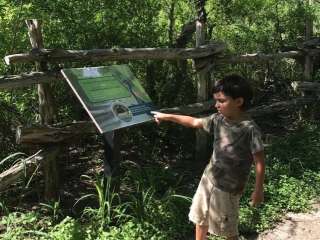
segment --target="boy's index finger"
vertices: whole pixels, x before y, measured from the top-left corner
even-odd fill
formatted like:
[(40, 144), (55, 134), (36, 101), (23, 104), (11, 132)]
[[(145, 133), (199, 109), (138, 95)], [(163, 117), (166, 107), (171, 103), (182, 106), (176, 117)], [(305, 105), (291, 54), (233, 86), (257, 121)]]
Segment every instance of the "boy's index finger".
[(151, 111), (149, 112), (153, 115), (159, 114), (161, 112), (155, 111)]

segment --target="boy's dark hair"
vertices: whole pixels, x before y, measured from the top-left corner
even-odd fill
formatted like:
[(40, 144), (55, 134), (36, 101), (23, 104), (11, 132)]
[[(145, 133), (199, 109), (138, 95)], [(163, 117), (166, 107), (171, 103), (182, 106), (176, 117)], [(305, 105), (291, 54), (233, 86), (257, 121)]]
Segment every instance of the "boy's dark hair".
[(244, 78), (239, 75), (235, 74), (231, 74), (216, 82), (214, 87), (213, 88), (212, 93), (222, 92), (227, 96), (231, 97), (234, 99), (241, 97), (245, 100), (242, 106), (243, 109), (247, 109), (250, 105), (251, 100), (253, 96), (253, 94), (252, 89), (250, 85)]

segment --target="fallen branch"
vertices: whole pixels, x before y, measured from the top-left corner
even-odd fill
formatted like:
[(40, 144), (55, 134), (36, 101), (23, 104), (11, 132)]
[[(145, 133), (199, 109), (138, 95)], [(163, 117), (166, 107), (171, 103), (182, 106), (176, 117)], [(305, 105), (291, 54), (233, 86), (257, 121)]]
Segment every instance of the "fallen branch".
[(7, 188), (12, 184), (16, 182), (20, 179), (24, 177), (26, 177), (33, 173), (38, 167), (43, 158), (44, 155), (42, 155), (43, 151), (41, 150), (39, 151), (33, 155), (17, 163), (7, 170), (0, 174), (0, 191), (1, 191)]

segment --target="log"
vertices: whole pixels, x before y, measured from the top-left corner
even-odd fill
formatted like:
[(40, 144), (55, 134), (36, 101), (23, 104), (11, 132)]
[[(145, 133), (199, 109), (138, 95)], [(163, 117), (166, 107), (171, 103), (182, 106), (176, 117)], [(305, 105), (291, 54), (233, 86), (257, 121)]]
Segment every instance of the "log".
[(91, 122), (77, 122), (62, 126), (53, 127), (51, 126), (44, 126), (26, 127), (18, 126), (16, 133), (16, 142), (19, 144), (24, 144), (29, 145), (27, 144), (40, 145), (49, 145), (55, 143), (66, 143), (70, 144), (78, 141), (84, 136), (89, 134), (93, 134), (97, 133), (95, 125)]
[(201, 114), (214, 109), (214, 103), (213, 99), (208, 101), (196, 103), (191, 104), (177, 107), (169, 108), (163, 108), (158, 111), (166, 113), (171, 113), (187, 115), (194, 115)]
[[(80, 140), (84, 136), (97, 133), (97, 130), (93, 122), (89, 121), (83, 121), (81, 122), (76, 122), (65, 125), (45, 126), (24, 127), (22, 126), (17, 127), (16, 134), (16, 140), (17, 144), (30, 145), (48, 145), (56, 143), (66, 143), (71, 144)], [(174, 113), (188, 115), (195, 115), (201, 113), (205, 113), (208, 111), (213, 109), (213, 101), (212, 100), (204, 102), (186, 105), (178, 107), (170, 108), (163, 108), (158, 111), (169, 113)]]
[(58, 72), (32, 72), (30, 73), (25, 73), (18, 75), (0, 76), (0, 89), (6, 89), (17, 88), (27, 86), (33, 84), (47, 83), (58, 80), (62, 80), (63, 79), (62, 75)]
[(312, 57), (319, 56), (320, 54), (320, 49), (318, 48), (316, 49), (307, 49), (309, 50), (304, 49), (304, 51), (310, 56), (314, 56)]
[(320, 54), (320, 51), (314, 50), (316, 49), (312, 49), (307, 51), (301, 50), (295, 51), (281, 52), (273, 54), (254, 53), (250, 54), (237, 55), (233, 55), (225, 56), (219, 55), (212, 57), (207, 57), (197, 60), (197, 68), (205, 72), (210, 72), (216, 66), (228, 64), (232, 64), (253, 63), (263, 63), (271, 61), (279, 60), (284, 58), (295, 59), (299, 59), (303, 57), (308, 54), (313, 56), (319, 54)]
[[(303, 105), (313, 103), (317, 100), (314, 98), (308, 98), (300, 97), (295, 99), (285, 101), (281, 101), (277, 102), (271, 104), (254, 107), (248, 110), (249, 114), (254, 117), (260, 117), (265, 115), (277, 113), (278, 112), (290, 110), (298, 108)], [(164, 108), (159, 110), (160, 112), (169, 113), (173, 113), (180, 114), (197, 116), (198, 115), (206, 115), (211, 114), (215, 112), (215, 107), (214, 109), (215, 102), (212, 100), (200, 103), (196, 103), (184, 106), (177, 107), (171, 108)]]
[(225, 49), (225, 45), (221, 43), (212, 43), (210, 44), (195, 48), (143, 48), (137, 49), (131, 48), (109, 49), (78, 50), (50, 49), (34, 49), (28, 53), (15, 54), (6, 56), (4, 59), (7, 65), (18, 63), (31, 63), (35, 61), (60, 62), (64, 61), (68, 62), (77, 61), (83, 61), (87, 62), (124, 60), (144, 60), (148, 59), (161, 60), (171, 60), (192, 59), (205, 57), (217, 54), (221, 52)]
[(248, 113), (253, 117), (260, 117), (280, 112), (286, 112), (286, 111), (295, 109), (307, 104), (310, 104), (315, 102), (315, 98), (307, 98), (301, 97), (299, 98), (298, 98), (286, 101), (282, 101), (270, 104), (271, 105), (265, 105), (252, 108), (248, 110)]
[[(65, 125), (58, 125), (54, 127), (45, 126), (25, 127), (20, 126), (17, 128), (16, 141), (20, 144), (50, 145), (59, 143), (72, 144), (78, 141), (84, 136), (92, 134), (97, 134), (97, 130), (94, 124), (90, 121), (84, 121), (82, 122), (76, 122)], [(295, 109), (301, 106), (315, 102), (315, 98), (305, 98), (301, 97), (292, 100), (273, 103), (274, 104), (260, 106), (249, 109), (248, 112), (254, 117), (259, 117), (284, 111)], [(170, 108), (163, 108), (158, 111), (166, 113), (171, 113), (196, 116), (212, 114), (215, 111), (213, 99), (202, 103), (196, 103), (178, 107)]]
[(304, 56), (306, 54), (302, 51), (291, 51), (287, 52), (281, 52), (273, 54), (267, 54), (259, 53), (247, 54), (235, 56), (227, 56), (219, 59), (218, 57), (216, 60), (217, 64), (236, 63), (245, 63), (260, 62), (264, 62), (282, 59), (285, 58), (292, 58), (294, 59), (299, 58)]
[(301, 82), (295, 81), (291, 83), (292, 88), (293, 86), (294, 91), (305, 92), (305, 91), (312, 92), (320, 92), (320, 83), (316, 82), (305, 82), (307, 81)]
[[(312, 37), (311, 35), (313, 34), (310, 34), (310, 37), (309, 39), (305, 39), (307, 40), (302, 43), (304, 48), (316, 48), (320, 46), (320, 37)], [(306, 31), (307, 32), (311, 32), (312, 26)], [(310, 22), (310, 19), (309, 20)]]
[(40, 151), (18, 163), (14, 164), (12, 167), (5, 171), (0, 174), (0, 191), (2, 191), (9, 187), (12, 184), (17, 182), (21, 178), (30, 176), (38, 167), (43, 158), (44, 155), (40, 155), (44, 152), (41, 149)]
[[(254, 53), (238, 55), (219, 56), (200, 58), (196, 63), (196, 68), (204, 72), (210, 72), (216, 66), (222, 65), (225, 64), (230, 64), (253, 63), (262, 63), (270, 61), (279, 60), (285, 58), (299, 59), (307, 54), (311, 55), (311, 54), (315, 55), (317, 54), (314, 49), (313, 49), (306, 52), (301, 50), (297, 51), (282, 52), (271, 54), (258, 53)], [(313, 51), (312, 53), (310, 52)]]

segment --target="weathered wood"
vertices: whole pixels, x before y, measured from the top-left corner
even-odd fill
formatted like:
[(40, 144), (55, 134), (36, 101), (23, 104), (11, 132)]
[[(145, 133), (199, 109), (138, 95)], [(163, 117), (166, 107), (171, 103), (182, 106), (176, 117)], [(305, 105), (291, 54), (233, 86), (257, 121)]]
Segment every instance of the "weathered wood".
[[(54, 112), (54, 106), (52, 94), (52, 90), (49, 84), (45, 83), (38, 85), (39, 105), (40, 119), (42, 124), (44, 124), (48, 125), (53, 123), (55, 115)], [(28, 29), (28, 33), (30, 40), (31, 45), (33, 49), (42, 49), (43, 47), (43, 42), (41, 30), (41, 22), (37, 20), (33, 19), (34, 20), (26, 20), (26, 22)], [(48, 71), (46, 63), (42, 60), (39, 60), (36, 69), (42, 71)]]
[(274, 61), (286, 58), (291, 59), (300, 59), (308, 54), (311, 56), (315, 56), (320, 54), (320, 50), (314, 49), (306, 50), (300, 50), (294, 51), (282, 52), (271, 54), (257, 53), (238, 55), (232, 55), (226, 56), (218, 55), (213, 57), (209, 57), (203, 58), (198, 60), (198, 64), (197, 68), (202, 69), (202, 71), (207, 72), (211, 71), (215, 66), (230, 64), (254, 63), (263, 63), (271, 61)]
[(220, 43), (212, 44), (194, 48), (145, 48), (135, 49), (131, 48), (111, 49), (76, 50), (52, 49), (34, 49), (28, 53), (17, 54), (5, 56), (4, 60), (8, 65), (16, 63), (30, 63), (36, 61), (58, 62), (62, 62), (66, 61), (70, 62), (75, 61), (89, 61), (93, 62), (98, 61), (132, 60), (144, 60), (148, 59), (161, 60), (169, 60), (192, 59), (206, 57), (220, 53), (225, 49), (225, 45)]
[(295, 91), (306, 92), (304, 91), (313, 92), (320, 92), (320, 83), (316, 82), (301, 82), (295, 81), (291, 83), (291, 85)]
[[(17, 127), (16, 134), (16, 141), (18, 144), (31, 145), (44, 145), (58, 143), (73, 143), (78, 141), (84, 136), (90, 134), (96, 134), (97, 130), (95, 126), (92, 122), (82, 121), (84, 122), (76, 122), (65, 125), (49, 126), (43, 126), (25, 127), (21, 126)], [(166, 108), (160, 109), (161, 112), (174, 113), (189, 115), (195, 115), (201, 113), (205, 113), (213, 109), (213, 101), (212, 100), (204, 102), (186, 105), (178, 107), (170, 108)]]
[(265, 116), (276, 113), (290, 111), (301, 107), (301, 106), (313, 103), (317, 100), (313, 98), (307, 98), (301, 97), (299, 98), (298, 98), (286, 101), (282, 101), (274, 103), (267, 105), (260, 106), (249, 109), (248, 112), (251, 116), (256, 117), (260, 117)]
[(194, 34), (196, 30), (196, 26), (195, 21), (193, 21), (186, 24), (182, 27), (182, 30), (180, 34), (176, 40), (174, 46), (175, 47), (181, 48), (183, 46), (184, 48), (191, 39), (192, 39), (193, 35)]
[(91, 122), (76, 122), (63, 126), (56, 127), (44, 126), (26, 127), (20, 126), (17, 128), (16, 135), (16, 142), (19, 144), (26, 144), (45, 145), (57, 143), (66, 143), (71, 144), (78, 141), (83, 137), (88, 134), (93, 134), (97, 133), (95, 125)]
[(208, 101), (196, 103), (191, 104), (177, 107), (169, 108), (163, 108), (158, 111), (160, 111), (166, 113), (173, 113), (187, 115), (194, 115), (201, 114), (214, 109), (214, 103), (213, 99)]
[(259, 53), (247, 54), (222, 58), (217, 58), (216, 60), (218, 64), (231, 63), (241, 63), (260, 62), (264, 62), (277, 60), (285, 58), (292, 58), (294, 59), (299, 58), (305, 55), (306, 54), (302, 51), (291, 51), (287, 52), (281, 52), (273, 54), (267, 54)]
[[(311, 77), (312, 77), (313, 67), (312, 57), (311, 56), (307, 54), (305, 57), (304, 68), (304, 80), (306, 81), (310, 81)], [(310, 13), (308, 14), (307, 15), (305, 21), (305, 37), (306, 41), (310, 40), (312, 38), (313, 32), (313, 22)], [(311, 0), (307, 0), (307, 5), (311, 6), (312, 5)]]
[(62, 75), (58, 72), (33, 72), (29, 73), (25, 73), (18, 75), (0, 76), (0, 89), (7, 89), (23, 87), (34, 84), (47, 83), (58, 80), (62, 80), (63, 79)]
[(310, 35), (310, 39), (307, 40), (302, 43), (304, 48), (315, 48), (320, 46), (320, 37), (311, 37), (311, 33)]
[[(63, 125), (52, 127), (45, 126), (25, 127), (21, 126), (17, 128), (16, 142), (20, 144), (32, 144), (41, 145), (63, 143), (68, 144), (72, 144), (86, 135), (97, 134), (97, 131), (94, 124), (91, 122), (82, 121), (84, 122), (75, 122), (67, 125)], [(298, 108), (303, 105), (312, 103), (316, 100), (312, 98), (305, 98), (301, 97), (292, 100), (273, 103), (274, 104), (260, 106), (249, 109), (248, 111), (253, 117), (257, 117)], [(162, 112), (196, 116), (200, 114), (211, 114), (215, 111), (213, 99), (209, 101), (171, 108), (163, 108), (158, 111)], [(316, 86), (320, 89), (320, 83)]]
[[(56, 157), (58, 156), (59, 148), (55, 147), (47, 148), (50, 153), (45, 157), (48, 159), (46, 164), (43, 165), (43, 168), (45, 180), (45, 189), (44, 196), (46, 200), (54, 200), (58, 195), (58, 186), (59, 182), (58, 177), (59, 176), (57, 168)], [(49, 125), (53, 123), (55, 119), (54, 100), (53, 102), (52, 90), (51, 86), (47, 83), (38, 84), (39, 107), (40, 119), (41, 124)], [(31, 20), (26, 20), (27, 27), (31, 45), (33, 49), (37, 49), (39, 50), (44, 48), (43, 40), (41, 30), (41, 22), (35, 19)], [(45, 59), (36, 60), (36, 67), (37, 71), (47, 71), (48, 69)]]
[(12, 167), (5, 171), (0, 174), (0, 191), (2, 191), (9, 187), (11, 184), (15, 183), (20, 179), (24, 177), (28, 177), (38, 168), (40, 163), (43, 160), (42, 149), (35, 154), (13, 165)]
[[(313, 98), (306, 98), (301, 97), (286, 101), (282, 101), (276, 102), (271, 104), (254, 107), (248, 110), (248, 113), (254, 117), (258, 117), (283, 111), (290, 110), (298, 108), (303, 105), (312, 103), (317, 100)], [(186, 115), (191, 115), (196, 116), (200, 114), (211, 114), (217, 111), (214, 107), (215, 103), (213, 100), (210, 100), (205, 102), (200, 103), (196, 103), (184, 106), (172, 108), (165, 108), (158, 110), (161, 112), (170, 113), (174, 113)]]
[(57, 200), (59, 197), (59, 174), (57, 160), (61, 151), (60, 146), (58, 145), (51, 145), (53, 146), (46, 147), (44, 148), (47, 153), (47, 154), (42, 156), (45, 161), (44, 160), (42, 164), (43, 166), (43, 172), (45, 181), (44, 188), (44, 196), (46, 200)]
[[(210, 154), (209, 151), (209, 137), (204, 131), (200, 129), (196, 131), (196, 158), (195, 160), (198, 170), (203, 168), (207, 162)], [(206, 18), (205, 1), (203, 0), (196, 1), (197, 13), (198, 14), (196, 22), (196, 47), (199, 47), (205, 44), (206, 40)], [(207, 101), (209, 97), (209, 90), (210, 76), (208, 71), (203, 71), (203, 69), (199, 68), (199, 63), (197, 63), (197, 59), (195, 59), (195, 65), (197, 72), (197, 101), (202, 102)]]

